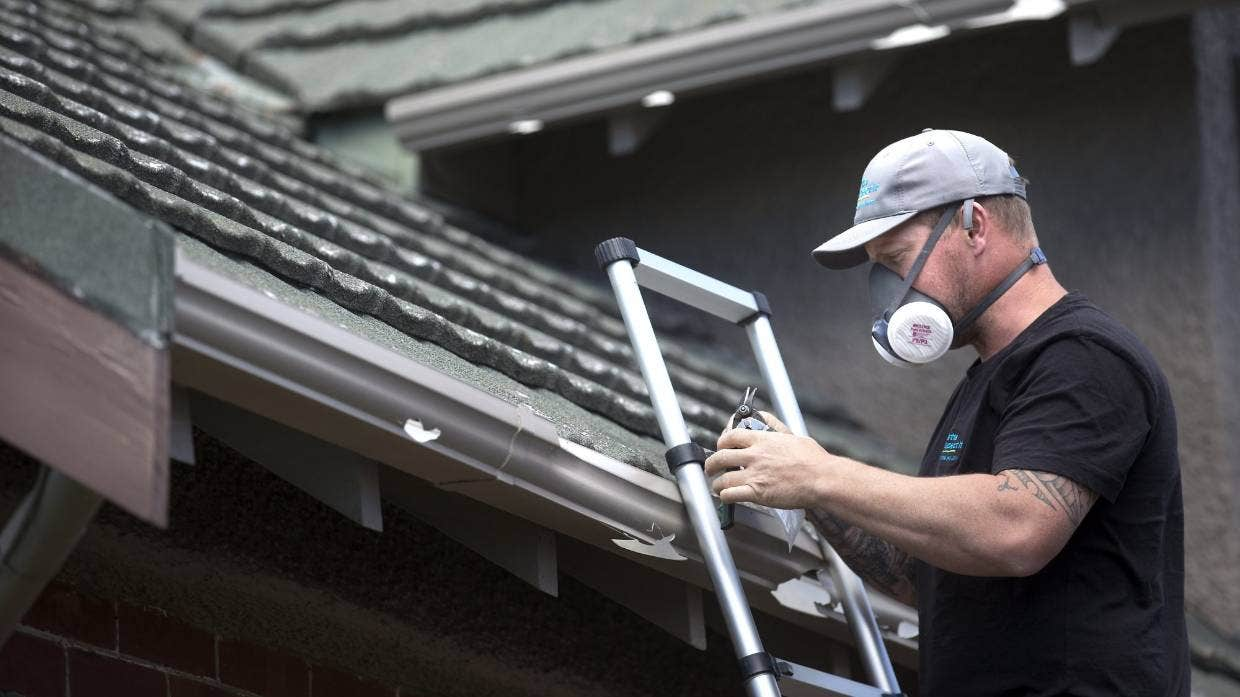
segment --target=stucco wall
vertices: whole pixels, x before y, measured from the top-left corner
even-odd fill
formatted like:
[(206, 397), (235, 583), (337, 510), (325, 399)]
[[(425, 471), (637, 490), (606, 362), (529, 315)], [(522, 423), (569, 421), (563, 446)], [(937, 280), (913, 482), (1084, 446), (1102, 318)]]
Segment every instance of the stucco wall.
[[(964, 350), (931, 367), (913, 371), (886, 367), (869, 346), (864, 269), (830, 273), (812, 264), (807, 251), (850, 223), (858, 179), (868, 159), (885, 144), (926, 127), (955, 128), (985, 135), (1012, 154), (1029, 180), (1035, 223), (1056, 275), (1067, 287), (1081, 290), (1136, 331), (1155, 353), (1171, 382), (1178, 409), (1188, 522), (1188, 587), (1192, 608), (1233, 633), (1240, 627), (1240, 544), (1235, 537), (1240, 474), (1231, 446), (1224, 396), (1234, 391), (1235, 370), (1222, 371), (1219, 272), (1208, 272), (1235, 219), (1202, 229), (1202, 181), (1236, 162), (1235, 137), (1202, 139), (1191, 22), (1179, 20), (1126, 31), (1103, 60), (1088, 68), (1069, 65), (1065, 22), (1028, 25), (910, 50), (863, 109), (846, 115), (831, 112), (829, 72), (809, 73), (676, 103), (662, 128), (635, 155), (609, 158), (602, 123), (585, 124), (489, 146), (428, 155), (425, 186), (435, 195), (470, 205), (469, 174), (495, 167), (490, 183), (511, 182), (476, 197), (540, 242), (535, 254), (598, 278), (590, 253), (596, 242), (614, 235), (631, 236), (640, 245), (743, 286), (763, 289), (775, 308), (775, 327), (797, 387), (842, 403), (867, 426), (892, 438), (910, 457), (918, 457), (948, 395), (973, 356)], [(745, 351), (742, 333), (710, 322), (706, 328)], [(1215, 75), (1206, 90), (1233, 84)], [(1203, 141), (1223, 150), (1200, 156)]]
[[(546, 595), (396, 506), (384, 504), (384, 532), (365, 529), (202, 432), (195, 431), (196, 464), (173, 463), (169, 528), (158, 530), (106, 504), (65, 563), (53, 585), (102, 602), (164, 613), (183, 629), (170, 630), (165, 641), (180, 647), (201, 636), (256, 647), (296, 658), (314, 672), (333, 671), (424, 697), (617, 697), (743, 694), (734, 656), (713, 596), (704, 597), (708, 649), (700, 652), (565, 573), (559, 576), (558, 597)], [(768, 649), (782, 657), (824, 669), (843, 654), (836, 642), (760, 612), (755, 614)], [(0, 440), (0, 520), (6, 520), (34, 480), (36, 461)], [(121, 653), (147, 659), (147, 672), (167, 665), (211, 686), (220, 680), (271, 697), (307, 694), (293, 691), (266, 692), (229, 679), (218, 663), (201, 670), (126, 649), (123, 635)], [(0, 652), (0, 692), (19, 686), (6, 666), (16, 654)], [(915, 694), (916, 676), (901, 668), (899, 678)], [(106, 641), (77, 637), (108, 653), (115, 647)], [(82, 611), (69, 611), (75, 626), (91, 622)], [(48, 628), (28, 616), (27, 626)], [(860, 664), (854, 657), (850, 668), (860, 674)]]

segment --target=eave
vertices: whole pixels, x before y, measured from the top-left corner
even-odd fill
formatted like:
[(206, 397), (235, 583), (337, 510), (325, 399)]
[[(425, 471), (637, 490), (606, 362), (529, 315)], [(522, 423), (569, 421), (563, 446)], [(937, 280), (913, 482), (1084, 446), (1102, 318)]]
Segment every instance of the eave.
[[(559, 437), (555, 425), (526, 406), (517, 406), (290, 306), (200, 264), (177, 251), (173, 381), (383, 464), (382, 481), (404, 480), (459, 495), (635, 563), (634, 573), (647, 569), (703, 590), (711, 587), (674, 483)], [(783, 606), (771, 593), (777, 586), (824, 565), (816, 544), (803, 533), (789, 553), (776, 517), (743, 507), (728, 538), (751, 604), (766, 613), (844, 642), (850, 638), (840, 614), (815, 615)], [(672, 534), (675, 550), (688, 559), (675, 561), (623, 550), (612, 541), (626, 536), (650, 544)], [(911, 617), (910, 608), (877, 596), (874, 603), (881, 623), (894, 627)], [(887, 633), (893, 659), (904, 665), (915, 665), (915, 642)], [(403, 428), (410, 418), (441, 432), (434, 440), (418, 443)]]
[(1184, 0), (1174, 3), (1149, 0), (839, 0), (743, 20), (432, 89), (392, 99), (384, 109), (404, 147), (415, 152), (452, 146), (513, 134), (527, 134), (557, 124), (602, 117), (612, 119), (613, 153), (631, 152), (666, 107), (644, 108), (644, 97), (670, 92), (677, 99), (832, 63), (833, 105), (842, 112), (857, 109), (887, 74), (899, 49), (964, 32), (980, 31), (1018, 22), (1041, 21), (1068, 14), (1068, 54), (1074, 66), (1097, 62), (1127, 27), (1189, 13), (1215, 0)]
[(397, 98), (387, 103), (386, 112), (404, 146), (415, 151), (458, 144), (508, 132), (511, 124), (519, 121), (558, 122), (640, 104), (642, 97), (664, 89), (680, 96), (813, 65), (866, 50), (898, 29), (919, 25), (941, 25), (1003, 11), (1013, 4), (1010, 0), (923, 0), (917, 3), (888, 0), (841, 0), (739, 21), (605, 51)]

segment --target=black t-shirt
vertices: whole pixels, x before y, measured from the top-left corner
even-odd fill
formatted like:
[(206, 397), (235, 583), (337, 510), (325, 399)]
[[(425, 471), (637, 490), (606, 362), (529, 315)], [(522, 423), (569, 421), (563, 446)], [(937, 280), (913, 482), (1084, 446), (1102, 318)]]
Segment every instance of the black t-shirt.
[(1183, 605), (1183, 516), (1175, 416), (1166, 381), (1151, 355), (1130, 332), (1079, 294), (1071, 293), (1050, 308), (1003, 350), (971, 367), (951, 398), (922, 462), (920, 476), (999, 472), (1011, 468), (1045, 471), (1065, 476), (1100, 495), (1062, 551), (1042, 569), (1029, 577), (973, 577), (953, 574), (918, 561), (917, 584), (920, 621), (920, 682), (922, 697), (999, 696), (1188, 696), (1188, 654)]

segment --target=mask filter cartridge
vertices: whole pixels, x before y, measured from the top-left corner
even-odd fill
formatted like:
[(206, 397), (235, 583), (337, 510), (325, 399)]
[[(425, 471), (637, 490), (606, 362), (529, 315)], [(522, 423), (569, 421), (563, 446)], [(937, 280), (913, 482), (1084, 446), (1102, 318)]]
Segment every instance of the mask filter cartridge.
[(946, 353), (952, 345), (954, 332), (950, 317), (939, 304), (923, 301), (914, 301), (902, 305), (894, 312), (888, 321), (887, 336), (891, 347), (896, 356), (909, 363), (922, 364), (936, 360)]

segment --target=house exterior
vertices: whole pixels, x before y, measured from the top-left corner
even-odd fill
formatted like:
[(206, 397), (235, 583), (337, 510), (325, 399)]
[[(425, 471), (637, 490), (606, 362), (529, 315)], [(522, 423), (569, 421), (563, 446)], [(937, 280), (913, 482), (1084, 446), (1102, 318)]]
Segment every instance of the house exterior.
[[(1239, 586), (1231, 446), (1236, 372), (1223, 358), (1238, 341), (1230, 308), (1237, 173), (1234, 9), (1070, 1), (1053, 12), (991, 20), (1008, 2), (856, 3), (848, 26), (892, 40), (887, 54), (838, 37), (787, 65), (678, 93), (673, 104), (570, 109), (561, 120), (532, 111), (426, 127), (444, 140), (410, 155), (410, 100), (589, 59), (766, 27), (772, 37), (832, 3), (673, 3), (640, 22), (626, 3), (462, 3), (453, 10), (406, 2), (5, 0), (0, 8), (1, 279), (42, 302), (10, 304), (40, 341), (4, 343), (11, 375), (33, 375), (19, 401), (6, 379), (0, 435), (6, 513), (29, 491), (40, 463), (79, 478), (110, 500), (0, 652), (0, 689), (23, 695), (594, 694), (737, 694), (734, 658), (662, 457), (662, 447), (613, 302), (590, 258), (594, 244), (616, 234), (771, 298), (777, 335), (816, 434), (830, 449), (906, 471), (966, 359), (958, 356), (912, 377), (881, 367), (864, 342), (868, 311), (860, 276), (814, 270), (807, 251), (843, 225), (860, 168), (880, 145), (929, 124), (986, 134), (1015, 155), (1031, 186), (1036, 221), (1057, 273), (1134, 327), (1162, 361), (1181, 410), (1196, 692), (1236, 695)], [(746, 509), (729, 538), (767, 647), (783, 658), (863, 679), (841, 616), (809, 576), (823, 561), (805, 535), (789, 553), (772, 516)], [(755, 372), (738, 351), (739, 334), (653, 301), (658, 327), (694, 438), (706, 446)], [(72, 363), (81, 375), (146, 375), (116, 384), (139, 412), (83, 401), (102, 392), (47, 358), (77, 334), (74, 321), (49, 325), (52, 309), (105, 331), (124, 347)], [(908, 609), (874, 598), (904, 690), (916, 695), (916, 640)], [(69, 427), (88, 413), (113, 430), (137, 423), (148, 437), (84, 465), (88, 441)], [(904, 49), (895, 28), (912, 21), (950, 27), (949, 37)], [(683, 562), (649, 555), (669, 535)]]
[[(421, 186), (432, 196), (494, 215), (520, 231), (528, 252), (586, 276), (592, 272), (587, 252), (594, 240), (622, 234), (684, 263), (738, 283), (765, 288), (775, 307), (790, 308), (775, 321), (786, 341), (785, 356), (798, 387), (840, 400), (872, 431), (882, 433), (915, 460), (947, 397), (973, 357), (962, 352), (914, 372), (891, 369), (870, 348), (865, 271), (827, 272), (813, 264), (808, 251), (850, 224), (857, 181), (869, 158), (883, 146), (926, 127), (956, 128), (984, 135), (1013, 155), (1026, 178), (1039, 237), (1060, 282), (1084, 293), (1131, 328), (1151, 347), (1170, 381), (1178, 409), (1185, 495), (1188, 604), (1195, 621), (1234, 641), (1240, 616), (1240, 548), (1233, 533), (1237, 529), (1235, 437), (1237, 375), (1228, 357), (1237, 340), (1233, 303), (1238, 159), (1236, 115), (1237, 13), (1226, 5), (1118, 28), (1094, 50), (1085, 50), (1081, 16), (1070, 11), (1055, 19), (990, 27), (906, 49), (895, 57), (876, 55), (677, 99), (634, 151), (616, 157), (607, 114), (525, 135), (423, 150)], [(862, 103), (842, 108), (840, 83), (867, 71), (875, 74)], [(723, 340), (729, 330), (710, 326), (704, 332)]]
[[(675, 486), (668, 475), (652, 414), (610, 293), (453, 226), (432, 208), (303, 140), (288, 117), (270, 118), (187, 85), (180, 66), (113, 29), (120, 15), (96, 7), (7, 1), (0, 10), (0, 148), (3, 152), (0, 276), (3, 312), (0, 447), (6, 564), (0, 606), (15, 617), (0, 651), (0, 690), (21, 695), (655, 694), (716, 694), (739, 690), (735, 662)], [(774, 515), (743, 507), (728, 538), (768, 646), (788, 659), (858, 677), (842, 614), (812, 574), (824, 561), (805, 532), (790, 550)], [(757, 376), (674, 334), (663, 343), (693, 438), (710, 445), (738, 396)], [(834, 406), (808, 407), (806, 416), (818, 437), (860, 457), (897, 464), (893, 455)], [(874, 598), (900, 675), (914, 688), (915, 630), (908, 607)], [(97, 497), (80, 507), (88, 521), (101, 496), (108, 502), (85, 530), (42, 525), (65, 512), (48, 491), (66, 482)], [(27, 562), (25, 550), (64, 547), (64, 565)], [(42, 594), (17, 608), (10, 586), (43, 587)]]

